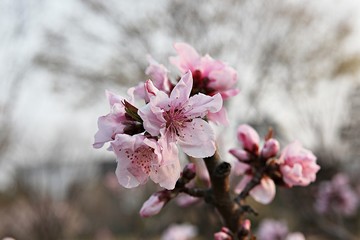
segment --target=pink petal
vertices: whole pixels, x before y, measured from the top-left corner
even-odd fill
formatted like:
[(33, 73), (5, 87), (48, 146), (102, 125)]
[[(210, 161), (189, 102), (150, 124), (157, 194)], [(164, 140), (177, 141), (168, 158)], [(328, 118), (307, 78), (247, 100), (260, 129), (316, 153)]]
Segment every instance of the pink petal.
[(279, 142), (275, 139), (271, 138), (272, 139), (268, 139), (265, 143), (262, 150), (261, 151), (261, 155), (266, 159), (271, 158), (276, 156), (280, 148), (280, 146)]
[(125, 99), (121, 97), (122, 96), (117, 95), (114, 93), (110, 91), (106, 90), (105, 93), (111, 107), (116, 103), (120, 103)]
[(275, 184), (273, 180), (267, 177), (263, 177), (261, 180), (261, 183), (254, 188), (250, 191), (250, 195), (258, 202), (263, 204), (267, 204), (271, 202), (274, 198), (275, 197), (276, 189)]
[(242, 142), (244, 149), (249, 151), (252, 152), (257, 153), (259, 146), (260, 139), (258, 134), (251, 126), (244, 124), (239, 126), (237, 132), (237, 136), (239, 141)]
[(250, 158), (250, 157), (247, 151), (246, 151), (242, 149), (234, 148), (236, 149), (230, 149), (229, 152), (230, 153), (235, 157), (241, 162), (245, 162), (249, 160)]
[(170, 102), (171, 100), (173, 106), (175, 107), (178, 105), (180, 105), (188, 101), (193, 85), (193, 80), (191, 72), (187, 72), (186, 74), (182, 76), (182, 77), (171, 92), (170, 97)]
[(238, 94), (240, 91), (241, 90), (234, 88), (236, 89), (232, 89), (221, 91), (218, 92), (221, 94), (221, 95), (224, 101), (225, 100), (226, 100), (230, 98), (231, 97), (238, 95)]
[(150, 217), (155, 215), (158, 214), (167, 202), (167, 201), (161, 199), (161, 195), (157, 193), (151, 195), (149, 199), (146, 201), (144, 203), (140, 211), (140, 216), (143, 217)]
[[(267, 204), (271, 202), (275, 196), (276, 189), (273, 180), (265, 176), (261, 180), (260, 184), (255, 187), (250, 191), (250, 195), (258, 202), (262, 203), (263, 204)], [(234, 191), (238, 194), (244, 189), (247, 184), (247, 183), (251, 181), (252, 177), (251, 175), (244, 175), (241, 181), (240, 182), (236, 187)]]
[(127, 95), (132, 95), (136, 98), (145, 100), (145, 102), (149, 102), (149, 97), (146, 93), (145, 89), (145, 85), (144, 83), (140, 83), (136, 86), (128, 89), (127, 93), (129, 94)]
[(163, 91), (168, 92), (170, 91), (170, 82), (169, 82), (167, 74), (168, 74), (168, 71), (164, 65), (160, 64), (156, 61), (149, 55), (148, 58), (149, 65), (147, 68), (145, 73), (150, 76), (151, 80), (153, 80), (154, 84), (158, 89)]
[(177, 57), (172, 57), (170, 58), (170, 62), (174, 65), (179, 68), (180, 71), (184, 73), (189, 70), (192, 71), (197, 70), (195, 69), (200, 63), (200, 57), (196, 50), (189, 45), (185, 43), (175, 43), (174, 46), (175, 50), (177, 51), (178, 55)]
[(214, 112), (209, 112), (207, 115), (207, 119), (217, 124), (222, 124), (220, 125), (228, 126), (229, 124), (229, 120), (227, 114), (227, 112), (224, 106), (220, 109), (220, 111), (213, 113)]
[(214, 113), (219, 111), (222, 107), (223, 102), (220, 94), (217, 94), (213, 96), (208, 96), (200, 93), (191, 97), (187, 103), (186, 110), (186, 116), (190, 117), (191, 118), (199, 117), (203, 117), (209, 112), (210, 112)]
[(190, 156), (197, 158), (202, 158), (212, 156), (215, 152), (216, 149), (215, 144), (215, 136), (213, 131), (210, 125), (205, 121), (201, 119), (197, 118), (190, 122), (186, 122), (184, 127), (179, 134), (178, 140), (178, 144), (182, 147), (183, 151)]
[(119, 184), (126, 188), (133, 188), (139, 186), (140, 184), (144, 184), (147, 182), (148, 178), (148, 176), (144, 174), (138, 169), (135, 175), (136, 175), (136, 177), (125, 168), (123, 167), (125, 166), (121, 166), (118, 164), (115, 172), (118, 180)]
[(210, 81), (209, 86), (212, 88), (220, 90), (227, 90), (232, 88), (236, 85), (237, 79), (237, 74), (236, 72), (233, 68), (229, 67), (225, 67), (222, 69), (216, 70), (210, 72), (209, 77)]
[[(132, 188), (142, 184), (146, 183), (147, 179), (148, 179), (148, 175), (139, 168), (132, 165), (129, 156), (131, 154), (139, 147), (143, 144), (142, 142), (145, 137), (138, 135), (131, 136), (124, 134), (118, 134), (115, 139), (111, 144), (115, 154), (116, 154), (118, 163), (116, 171), (116, 175), (120, 184), (126, 188)], [(147, 156), (147, 158), (152, 158), (152, 156)]]
[(154, 182), (159, 184), (160, 186), (170, 190), (170, 189), (174, 189), (176, 183), (180, 176), (181, 170), (180, 162), (178, 158), (178, 149), (175, 143), (167, 143), (164, 138), (160, 138), (158, 142), (161, 149), (162, 160), (158, 169), (150, 174), (150, 177)]
[(160, 129), (164, 127), (165, 127), (166, 121), (163, 116), (163, 111), (160, 107), (154, 106), (150, 101), (150, 103), (144, 106), (137, 111), (139, 115), (143, 120), (144, 127), (147, 132), (148, 132), (153, 136), (158, 136), (160, 133)]
[[(123, 133), (124, 125), (121, 123), (126, 120), (125, 117), (125, 110), (119, 106), (117, 105), (120, 105), (116, 103), (113, 107), (114, 111), (105, 116), (99, 117), (98, 122), (98, 130), (94, 137), (95, 139), (93, 146), (95, 148), (100, 148), (107, 142), (112, 141), (116, 134), (119, 133)], [(120, 102), (121, 106), (123, 105)]]
[(207, 54), (205, 56), (201, 58), (201, 64), (200, 69), (203, 77), (209, 77), (209, 75), (211, 72), (219, 70), (224, 68), (224, 63), (220, 61), (216, 60), (215, 60)]
[(189, 195), (185, 194), (179, 194), (177, 198), (176, 199), (176, 203), (181, 207), (187, 207), (195, 204), (199, 202), (200, 202), (201, 198), (193, 197)]

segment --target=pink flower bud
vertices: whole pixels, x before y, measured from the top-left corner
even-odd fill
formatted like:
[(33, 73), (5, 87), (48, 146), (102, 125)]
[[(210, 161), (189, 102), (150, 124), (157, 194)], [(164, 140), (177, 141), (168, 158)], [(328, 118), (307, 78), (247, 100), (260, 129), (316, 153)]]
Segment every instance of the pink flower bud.
[(188, 163), (184, 168), (182, 175), (185, 178), (189, 180), (193, 179), (196, 175), (196, 167), (195, 163)]
[(279, 142), (275, 139), (272, 138), (268, 140), (265, 143), (261, 152), (261, 154), (263, 158), (268, 159), (276, 156), (280, 148), (280, 146)]
[(251, 223), (249, 219), (245, 219), (243, 223), (242, 222), (242, 227), (240, 229), (237, 234), (239, 239), (243, 239), (245, 237), (249, 235), (250, 231)]
[(232, 149), (228, 151), (241, 162), (248, 162), (250, 159), (249, 155), (245, 150), (241, 149)]
[(251, 127), (248, 125), (243, 124), (245, 125), (239, 125), (237, 136), (239, 141), (242, 142), (243, 146), (244, 149), (251, 152), (256, 154), (258, 153), (259, 145), (259, 141), (260, 141), (258, 133)]
[(244, 229), (245, 229), (249, 231), (250, 231), (251, 225), (251, 221), (249, 219), (245, 219), (242, 225)]
[(222, 227), (221, 231), (218, 232), (214, 234), (214, 240), (231, 240), (233, 239), (231, 235), (231, 231), (227, 228), (226, 227)]
[(281, 174), (282, 172), (284, 182), (290, 186), (307, 186), (316, 179), (316, 174), (319, 170), (320, 166), (316, 164), (316, 158), (312, 152), (302, 147), (299, 142), (293, 142), (286, 147), (283, 151), (279, 160), (280, 168)]
[(159, 213), (166, 203), (167, 203), (169, 199), (165, 196), (163, 195), (167, 193), (167, 191), (161, 191), (156, 193), (155, 193), (152, 195), (150, 197), (147, 201), (145, 201), (140, 211), (140, 216), (143, 217), (150, 217), (155, 215)]

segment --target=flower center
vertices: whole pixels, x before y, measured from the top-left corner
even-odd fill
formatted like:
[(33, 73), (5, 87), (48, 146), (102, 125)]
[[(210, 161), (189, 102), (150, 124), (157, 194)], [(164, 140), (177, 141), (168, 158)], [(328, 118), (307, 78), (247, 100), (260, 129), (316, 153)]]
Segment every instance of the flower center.
[(171, 107), (168, 111), (164, 112), (164, 115), (163, 115), (166, 121), (166, 126), (167, 130), (171, 132), (172, 134), (176, 134), (178, 137), (180, 129), (184, 127), (184, 123), (188, 120), (184, 113), (184, 109), (180, 109), (180, 107)]

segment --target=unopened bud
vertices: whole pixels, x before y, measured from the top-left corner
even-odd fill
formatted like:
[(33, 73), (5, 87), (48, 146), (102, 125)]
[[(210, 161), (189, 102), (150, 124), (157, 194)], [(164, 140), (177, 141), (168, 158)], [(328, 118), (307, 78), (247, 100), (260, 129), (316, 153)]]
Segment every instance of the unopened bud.
[(169, 201), (169, 197), (167, 196), (169, 192), (166, 190), (162, 190), (164, 191), (157, 192), (150, 196), (150, 198), (146, 201), (144, 203), (140, 211), (140, 216), (143, 217), (150, 217), (155, 215), (159, 213), (166, 203)]
[(246, 124), (238, 126), (237, 135), (239, 141), (242, 142), (243, 146), (244, 149), (250, 152), (257, 154), (258, 152), (259, 147), (259, 143), (260, 139), (258, 134), (253, 128), (248, 125), (244, 125)]
[(182, 175), (182, 176), (188, 180), (189, 180), (193, 179), (196, 175), (196, 167), (195, 163), (188, 163), (184, 168)]
[(250, 160), (250, 156), (249, 156), (248, 152), (244, 151), (246, 150), (240, 149), (232, 149), (228, 151), (241, 162), (248, 162)]
[(263, 158), (268, 159), (276, 156), (280, 148), (280, 146), (279, 142), (275, 139), (272, 138), (268, 140), (265, 143), (261, 152), (261, 154)]
[(249, 219), (245, 219), (238, 233), (238, 235), (239, 239), (243, 239), (245, 237), (249, 235), (250, 231), (251, 223)]
[(249, 219), (245, 219), (242, 225), (244, 229), (245, 229), (249, 231), (250, 231), (251, 225), (251, 221)]

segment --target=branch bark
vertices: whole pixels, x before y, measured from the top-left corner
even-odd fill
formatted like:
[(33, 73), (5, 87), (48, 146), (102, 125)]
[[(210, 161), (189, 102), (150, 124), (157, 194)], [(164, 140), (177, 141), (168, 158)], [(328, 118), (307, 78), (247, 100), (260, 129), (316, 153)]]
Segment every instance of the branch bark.
[(239, 206), (232, 200), (230, 192), (230, 188), (229, 177), (231, 168), (230, 164), (226, 162), (222, 162), (217, 152), (212, 156), (204, 159), (207, 168), (209, 173), (212, 186), (211, 190), (212, 190), (213, 205), (215, 206), (222, 218), (226, 227), (228, 227), (232, 232), (236, 234), (238, 232), (241, 225), (241, 220), (242, 212)]

